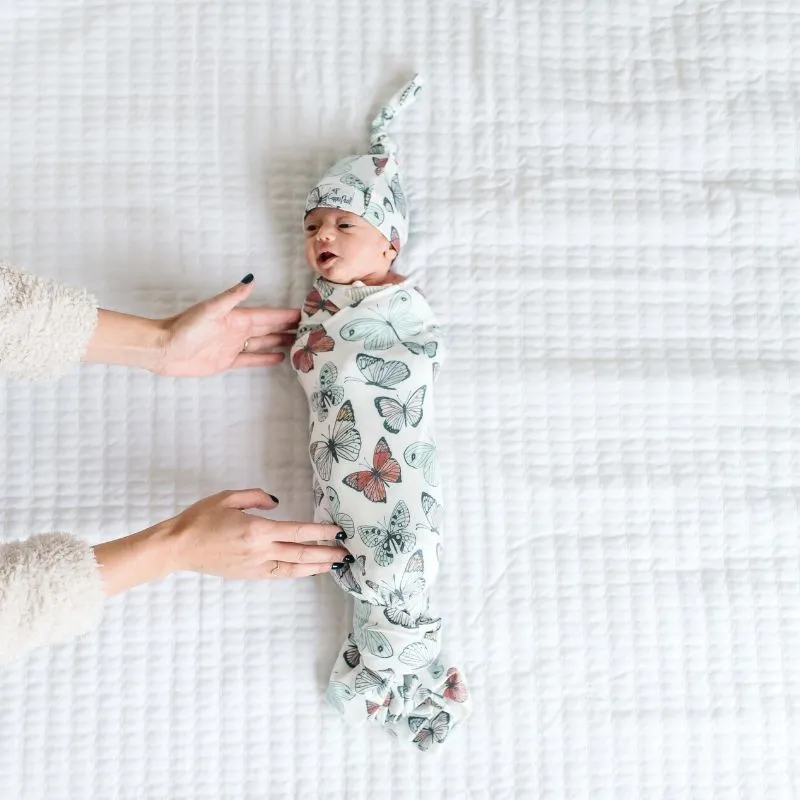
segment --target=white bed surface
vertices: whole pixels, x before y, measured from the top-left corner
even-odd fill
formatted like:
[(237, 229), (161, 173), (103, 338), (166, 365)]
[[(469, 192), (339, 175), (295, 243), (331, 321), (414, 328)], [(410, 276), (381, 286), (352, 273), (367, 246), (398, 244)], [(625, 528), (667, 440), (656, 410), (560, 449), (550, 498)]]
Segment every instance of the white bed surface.
[[(734, 2), (369, 1), (9, 0), (0, 7), (0, 255), (44, 275), (89, 287), (106, 307), (164, 316), (256, 273), (256, 302), (298, 304), (310, 280), (302, 264), (300, 219), (304, 194), (330, 162), (366, 144), (366, 124), (380, 102), (417, 68), (427, 76), (426, 94), (396, 125), (413, 217), (406, 263), (449, 328), (450, 356), (440, 378), (438, 425), (448, 503), (448, 546), (436, 602), (446, 616), (446, 652), (466, 667), (476, 711), (438, 759), (410, 756), (377, 730), (348, 730), (322, 700), (327, 675), (348, 621), (347, 599), (327, 580), (251, 585), (183, 574), (114, 599), (97, 634), (32, 656), (0, 673), (0, 795), (5, 798), (237, 799), (242, 798), (793, 798), (800, 788), (800, 559), (798, 512), (800, 453), (800, 205), (797, 131), (800, 127), (800, 13), (790, 0)], [(96, 541), (138, 530), (221, 488), (259, 485), (280, 497), (282, 518), (312, 516), (303, 395), (290, 369), (178, 381), (110, 368), (84, 367), (51, 388), (6, 382), (0, 391), (2, 536), (59, 528)]]

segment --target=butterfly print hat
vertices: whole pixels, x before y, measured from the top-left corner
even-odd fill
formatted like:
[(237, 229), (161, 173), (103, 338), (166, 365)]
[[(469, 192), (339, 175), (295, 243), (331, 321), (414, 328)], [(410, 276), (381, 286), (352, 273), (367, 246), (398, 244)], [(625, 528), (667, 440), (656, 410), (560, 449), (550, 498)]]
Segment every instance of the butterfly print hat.
[(420, 76), (416, 75), (382, 107), (370, 126), (370, 148), (367, 154), (349, 156), (337, 162), (322, 178), (307, 196), (305, 215), (317, 207), (331, 207), (357, 214), (380, 230), (398, 252), (408, 238), (409, 220), (407, 201), (400, 181), (396, 143), (388, 136), (388, 129), (395, 117), (415, 100), (421, 88)]

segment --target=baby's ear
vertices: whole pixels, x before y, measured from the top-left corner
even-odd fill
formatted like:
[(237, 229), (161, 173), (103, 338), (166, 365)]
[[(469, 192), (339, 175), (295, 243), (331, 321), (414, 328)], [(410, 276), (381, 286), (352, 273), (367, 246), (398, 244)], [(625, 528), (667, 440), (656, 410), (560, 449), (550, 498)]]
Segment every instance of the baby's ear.
[(384, 251), (384, 255), (390, 263), (394, 262), (398, 255), (398, 252), (391, 243), (388, 249)]

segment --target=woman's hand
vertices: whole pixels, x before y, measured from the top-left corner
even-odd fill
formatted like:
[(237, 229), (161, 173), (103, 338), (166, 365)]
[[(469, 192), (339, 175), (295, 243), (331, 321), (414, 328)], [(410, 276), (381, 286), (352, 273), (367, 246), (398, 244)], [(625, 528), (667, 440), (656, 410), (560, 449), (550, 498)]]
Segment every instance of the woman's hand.
[(232, 369), (275, 365), (284, 359), (284, 354), (275, 350), (291, 346), (295, 336), (288, 332), (295, 329), (300, 319), (299, 309), (257, 308), (237, 308), (251, 294), (253, 276), (249, 275), (237, 285), (215, 297), (195, 305), (175, 316), (164, 320), (153, 320), (103, 309), (99, 309), (97, 325), (83, 360), (89, 362), (142, 367), (160, 375), (201, 377)]
[(353, 558), (343, 548), (307, 542), (343, 540), (344, 536), (338, 526), (312, 523), (276, 521), (246, 513), (247, 509), (273, 509), (277, 504), (273, 497), (260, 489), (225, 491), (197, 502), (175, 517), (138, 533), (93, 547), (96, 559), (101, 568), (106, 594), (112, 596), (135, 586), (184, 570), (234, 579), (253, 579), (308, 576), (328, 572), (332, 566)]
[(152, 370), (159, 374), (173, 376), (204, 376), (231, 369), (275, 365), (284, 359), (283, 352), (274, 352), (276, 348), (290, 347), (295, 337), (287, 331), (295, 329), (300, 319), (300, 313), (298, 309), (254, 308), (237, 308), (251, 293), (253, 276), (248, 274), (242, 282), (216, 297), (198, 304), (170, 319), (161, 321), (164, 332), (161, 356)]

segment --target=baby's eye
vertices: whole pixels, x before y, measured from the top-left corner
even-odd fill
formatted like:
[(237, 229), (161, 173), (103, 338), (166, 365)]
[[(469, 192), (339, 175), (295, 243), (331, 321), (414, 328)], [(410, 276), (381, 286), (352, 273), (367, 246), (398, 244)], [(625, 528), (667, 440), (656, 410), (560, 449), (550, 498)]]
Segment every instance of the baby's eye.
[(305, 227), (306, 232), (313, 232), (316, 230), (316, 226), (312, 225), (310, 225)]
[(346, 228), (353, 227), (353, 225), (349, 223), (339, 223), (339, 227), (342, 228)]

